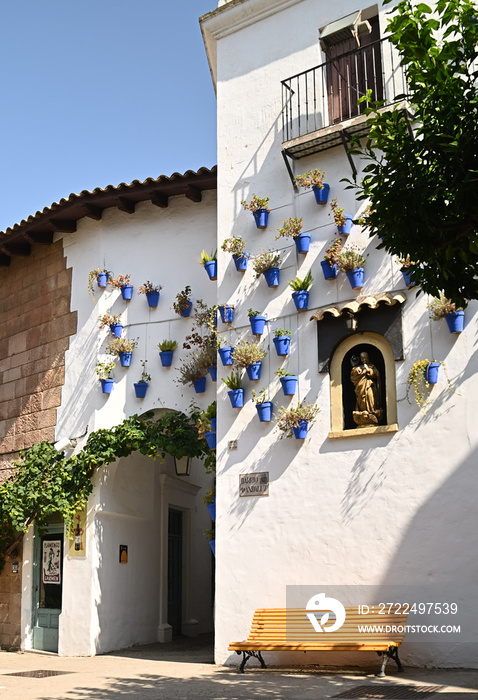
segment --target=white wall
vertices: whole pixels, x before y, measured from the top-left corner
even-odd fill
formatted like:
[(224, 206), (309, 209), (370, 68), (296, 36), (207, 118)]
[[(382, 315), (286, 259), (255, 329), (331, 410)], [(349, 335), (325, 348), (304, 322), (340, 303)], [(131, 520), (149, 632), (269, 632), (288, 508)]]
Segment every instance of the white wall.
[[(403, 311), (404, 362), (396, 362), (399, 431), (394, 434), (330, 440), (329, 375), (318, 374), (316, 322), (308, 320), (314, 308), (357, 297), (344, 274), (334, 283), (324, 281), (320, 266), (326, 246), (336, 234), (329, 208), (318, 207), (310, 190), (295, 195), (281, 156), (281, 80), (322, 62), (317, 28), (356, 10), (354, 3), (271, 2), (251, 1), (222, 7), (205, 21), (205, 30), (217, 39), (218, 153), (218, 242), (233, 234), (245, 237), (251, 254), (267, 248), (283, 248), (285, 255), (279, 289), (269, 289), (263, 279), (255, 281), (251, 268), (242, 276), (233, 269), (229, 254), (221, 254), (218, 299), (236, 305), (235, 327), (224, 335), (231, 342), (242, 336), (252, 339), (246, 314), (249, 307), (266, 313), (272, 330), (280, 326), (292, 330), (292, 354), (286, 363), (276, 356), (269, 334), (260, 341), (268, 351), (258, 387), (245, 380), (247, 404), (240, 412), (230, 407), (226, 387), (217, 384), (221, 439), (218, 448), (218, 494), (216, 612), (216, 661), (237, 663), (238, 656), (227, 651), (229, 642), (246, 638), (255, 608), (286, 606), (286, 585), (374, 585), (403, 584), (444, 585), (450, 596), (460, 595), (471, 613), (476, 574), (477, 529), (474, 508), (477, 492), (473, 469), (478, 443), (473, 421), (478, 409), (476, 302), (467, 308), (465, 332), (458, 337), (450, 335), (444, 321), (430, 322), (424, 295), (416, 299), (415, 290), (408, 291)], [(269, 385), (277, 416), (279, 405), (289, 405), (273, 372), (282, 365), (300, 376), (299, 400), (318, 401), (322, 410), (306, 441), (281, 440), (274, 424), (258, 423), (250, 389)], [(413, 361), (425, 357), (444, 360), (456, 394), (448, 392), (444, 378), (432, 391), (432, 404), (426, 416), (405, 400), (406, 379)], [(339, 180), (352, 175), (343, 148), (335, 148), (293, 163), (295, 175), (311, 168), (325, 169), (332, 196), (353, 216), (360, 210), (353, 193)], [(400, 267), (355, 227), (349, 241), (364, 247), (367, 258), (363, 294), (404, 289)], [(476, 666), (476, 645), (406, 642), (402, 654), (408, 664)], [(304, 229), (313, 235), (311, 250), (305, 257), (297, 256), (293, 247), (274, 239), (277, 227), (289, 216), (304, 217)], [(269, 470), (270, 497), (242, 499), (238, 497), (239, 474)], [(311, 268), (314, 276), (309, 313), (297, 314), (286, 282), (298, 274), (302, 277)], [(256, 230), (251, 214), (242, 210), (239, 202), (254, 195), (270, 197), (272, 210), (267, 231)], [(294, 654), (275, 657), (283, 661), (301, 663)], [(227, 451), (229, 439), (238, 439), (238, 451)]]

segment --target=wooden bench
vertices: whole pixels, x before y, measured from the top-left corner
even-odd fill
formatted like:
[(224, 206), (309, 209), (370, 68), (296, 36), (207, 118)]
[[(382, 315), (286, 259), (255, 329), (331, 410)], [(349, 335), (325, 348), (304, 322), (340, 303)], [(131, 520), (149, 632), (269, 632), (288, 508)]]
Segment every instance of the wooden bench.
[[(379, 677), (385, 676), (385, 667), (389, 658), (395, 659), (399, 672), (403, 670), (398, 655), (398, 648), (404, 640), (407, 614), (381, 614), (371, 611), (367, 614), (359, 614), (358, 606), (345, 607), (346, 619), (341, 628), (334, 632), (316, 632), (307, 616), (311, 611), (304, 609), (259, 609), (254, 613), (249, 637), (241, 642), (232, 642), (227, 649), (244, 655), (238, 671), (243, 673), (245, 665), (250, 657), (256, 657), (260, 662), (262, 668), (266, 668), (261, 651), (372, 651), (383, 657)], [(376, 630), (364, 632), (359, 630), (359, 626), (377, 626)], [(377, 611), (380, 606), (369, 606)], [(394, 630), (386, 633), (386, 628)], [(332, 621), (326, 624), (332, 626)]]

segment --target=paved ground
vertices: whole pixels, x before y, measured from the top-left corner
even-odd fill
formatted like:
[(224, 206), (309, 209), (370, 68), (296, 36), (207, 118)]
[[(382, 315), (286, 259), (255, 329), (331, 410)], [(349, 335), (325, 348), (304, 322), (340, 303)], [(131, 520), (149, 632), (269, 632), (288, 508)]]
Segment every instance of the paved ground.
[[(214, 700), (253, 699), (270, 700), (311, 700), (341, 697), (346, 698), (384, 700), (427, 700), (465, 700), (478, 699), (478, 670), (410, 670), (398, 675), (392, 667), (386, 679), (375, 679), (376, 666), (368, 673), (361, 669), (272, 669), (260, 670), (256, 667), (239, 676), (234, 669), (215, 666), (212, 662), (212, 641), (209, 636), (193, 640), (179, 640), (167, 645), (156, 644), (132, 648), (110, 654), (88, 658), (59, 657), (55, 655), (35, 652), (0, 652), (0, 700), (184, 700), (207, 698)], [(17, 672), (60, 671), (60, 675), (41, 677), (10, 675)]]

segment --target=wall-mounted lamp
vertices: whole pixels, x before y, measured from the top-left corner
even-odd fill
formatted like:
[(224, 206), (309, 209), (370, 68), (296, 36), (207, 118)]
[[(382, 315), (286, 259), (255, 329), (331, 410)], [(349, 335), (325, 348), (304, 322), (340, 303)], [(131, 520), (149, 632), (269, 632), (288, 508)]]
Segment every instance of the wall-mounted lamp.
[(354, 314), (350, 312), (348, 312), (348, 313), (345, 320), (346, 326), (349, 331), (354, 331), (357, 329), (358, 325), (358, 321)]
[(88, 424), (84, 432), (84, 433), (75, 437), (69, 438), (65, 437), (61, 439), (54, 444), (55, 449), (59, 452), (69, 449), (74, 449), (77, 445), (79, 440), (87, 434), (88, 430)]
[(178, 476), (189, 476), (190, 474), (191, 458), (187, 455), (180, 458), (174, 457), (174, 462), (176, 474)]

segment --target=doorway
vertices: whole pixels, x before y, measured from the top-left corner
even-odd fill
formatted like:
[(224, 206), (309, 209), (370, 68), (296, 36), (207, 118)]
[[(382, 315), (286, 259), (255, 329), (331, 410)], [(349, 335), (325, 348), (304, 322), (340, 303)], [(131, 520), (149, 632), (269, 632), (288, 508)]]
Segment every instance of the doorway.
[(183, 512), (175, 509), (169, 509), (168, 514), (168, 623), (171, 627), (173, 637), (182, 634), (182, 599), (183, 579), (182, 575), (183, 565)]
[(59, 618), (62, 607), (64, 526), (63, 523), (55, 523), (48, 526), (41, 536), (36, 530), (33, 564), (33, 596), (32, 645), (34, 649), (53, 652), (58, 652), (58, 640)]

